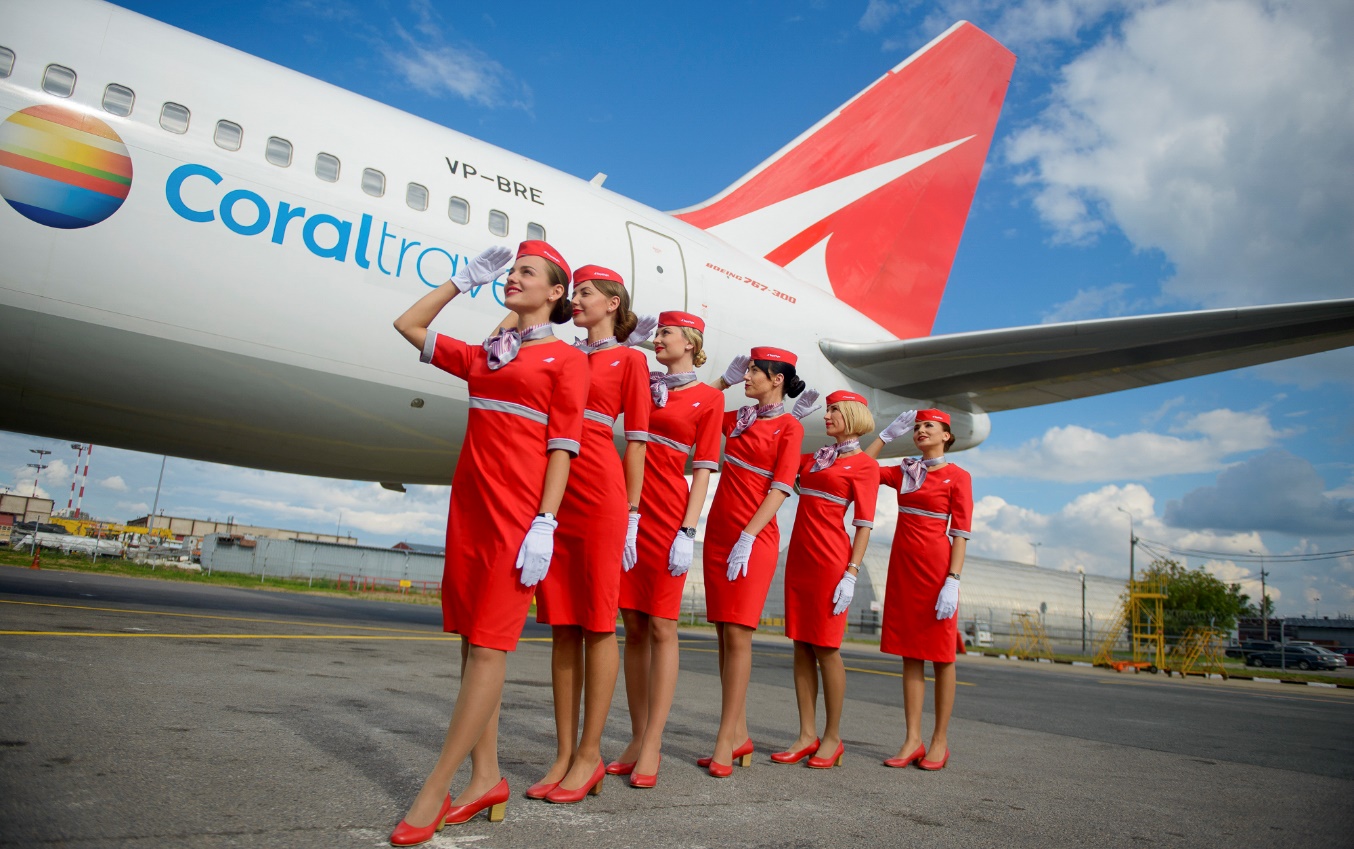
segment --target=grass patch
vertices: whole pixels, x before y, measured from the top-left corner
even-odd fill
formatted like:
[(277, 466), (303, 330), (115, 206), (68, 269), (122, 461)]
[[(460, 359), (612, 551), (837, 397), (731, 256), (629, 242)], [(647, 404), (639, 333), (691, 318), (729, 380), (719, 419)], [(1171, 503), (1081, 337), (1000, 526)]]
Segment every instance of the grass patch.
[[(170, 565), (147, 565), (119, 558), (101, 557), (95, 562), (87, 555), (67, 554), (46, 550), (41, 555), (41, 569), (112, 575), (249, 589), (303, 593), (400, 602), (425, 605), (440, 605), (438, 596), (411, 592), (403, 593), (381, 590), (357, 591), (339, 585), (330, 578), (316, 577), (314, 581), (278, 578), (229, 572), (208, 572), (183, 569)], [(27, 550), (17, 551), (0, 549), (0, 565), (27, 568), (33, 559)]]

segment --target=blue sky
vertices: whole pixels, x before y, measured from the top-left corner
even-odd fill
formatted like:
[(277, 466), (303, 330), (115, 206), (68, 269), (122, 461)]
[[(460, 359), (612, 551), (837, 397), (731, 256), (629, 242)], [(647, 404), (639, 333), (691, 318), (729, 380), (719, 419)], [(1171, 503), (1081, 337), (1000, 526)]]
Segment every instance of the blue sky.
[[(1354, 264), (1354, 68), (1340, 48), (1354, 32), (1354, 12), (1340, 4), (1062, 0), (907, 2), (592, 3), (491, 6), (398, 0), (359, 3), (291, 0), (186, 3), (125, 0), (121, 5), (462, 131), (584, 178), (606, 171), (607, 187), (659, 209), (680, 209), (716, 193), (956, 21), (970, 19), (1016, 52), (1019, 61), (934, 331), (940, 333), (1075, 319), (1352, 296)], [(1126, 574), (1127, 509), (1145, 538), (1234, 557), (1189, 559), (1258, 593), (1257, 566), (1240, 556), (1354, 550), (1354, 352), (1347, 350), (1210, 377), (994, 416), (991, 439), (955, 459), (974, 473), (979, 522), (971, 550), (983, 555), (1110, 575)], [(401, 496), (362, 484), (263, 473), (170, 458), (159, 505), (165, 512), (331, 532), (339, 526), (370, 544), (441, 539), (447, 490), (420, 486)], [(96, 447), (84, 506), (112, 520), (150, 509), (160, 457)], [(1281, 613), (1354, 614), (1354, 559), (1268, 566)], [(38, 484), (64, 507), (75, 452), (56, 440), (0, 433), (0, 484), (31, 492), (28, 448), (57, 449)]]

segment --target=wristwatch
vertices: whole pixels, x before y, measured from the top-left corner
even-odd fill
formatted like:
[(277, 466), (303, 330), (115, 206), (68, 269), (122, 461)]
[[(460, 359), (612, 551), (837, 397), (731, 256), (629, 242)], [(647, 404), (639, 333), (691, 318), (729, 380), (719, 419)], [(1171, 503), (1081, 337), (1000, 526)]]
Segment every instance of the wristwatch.
[(949, 572), (947, 577), (953, 578), (957, 581), (961, 580), (960, 579), (960, 574), (953, 572)]
[(545, 517), (551, 519), (552, 521), (556, 520), (555, 514), (547, 512), (542, 512), (537, 514), (537, 518)]
[(696, 535), (696, 527), (680, 527), (678, 531), (690, 539), (694, 539)]

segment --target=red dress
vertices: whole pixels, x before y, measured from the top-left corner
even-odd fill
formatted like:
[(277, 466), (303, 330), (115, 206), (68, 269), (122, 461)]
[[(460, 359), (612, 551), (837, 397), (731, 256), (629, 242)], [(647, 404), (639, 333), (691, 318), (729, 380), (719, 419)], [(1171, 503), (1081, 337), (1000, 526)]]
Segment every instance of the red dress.
[(615, 446), (613, 430), (616, 418), (623, 414), (627, 441), (647, 441), (651, 401), (646, 357), (635, 349), (616, 345), (587, 354), (591, 378), (584, 416), (582, 447), (578, 457), (571, 464), (567, 488), (559, 509), (554, 554), (549, 571), (537, 587), (538, 623), (577, 626), (591, 632), (615, 632), (622, 561), (627, 525), (628, 503), (623, 467)]
[[(882, 623), (881, 652), (939, 662), (954, 662), (957, 616), (944, 620), (936, 620), (935, 604), (950, 568), (951, 537), (970, 538), (972, 507), (971, 476), (953, 463), (929, 471), (921, 487), (915, 492), (898, 494), (898, 517), (890, 557)], [(899, 490), (903, 479), (900, 465), (881, 467), (880, 485)]]
[(588, 369), (585, 354), (561, 340), (523, 346), (514, 360), (497, 370), (489, 370), (484, 348), (430, 332), (422, 360), (467, 381), (470, 399), (465, 438), (453, 477), (448, 520), (442, 600), (444, 631), (458, 633), (470, 644), (508, 651), (514, 650), (527, 616), (534, 588), (522, 586), (515, 563), (520, 547), (539, 508), (549, 451), (562, 448), (577, 456), (583, 427), (583, 410), (588, 388)]
[(736, 423), (736, 410), (724, 415), (722, 430), (726, 434), (725, 459), (718, 487), (707, 518), (703, 557), (708, 622), (728, 622), (757, 628), (777, 563), (779, 551), (779, 527), (775, 517), (758, 533), (749, 559), (747, 575), (728, 581), (726, 560), (732, 548), (772, 487), (793, 495), (793, 483), (799, 464), (804, 427), (790, 414), (757, 420), (738, 436), (729, 436)]
[(630, 570), (621, 574), (620, 607), (675, 621), (679, 617), (686, 576), (673, 577), (668, 570), (670, 549), (686, 512), (690, 491), (684, 472), (689, 455), (694, 469), (718, 470), (722, 416), (724, 401), (722, 393), (706, 384), (697, 382), (685, 388), (670, 390), (665, 407), (651, 406), (649, 425), (650, 439), (645, 454), (645, 472), (637, 540), (638, 563)]
[(784, 584), (787, 638), (819, 646), (839, 648), (847, 625), (849, 609), (833, 617), (833, 595), (850, 559), (853, 541), (844, 528), (846, 508), (852, 503), (856, 504), (852, 526), (872, 528), (879, 486), (880, 471), (877, 461), (862, 452), (836, 458), (834, 464), (816, 472), (812, 471), (814, 454), (806, 454), (801, 457), (799, 476), (800, 499), (787, 555)]

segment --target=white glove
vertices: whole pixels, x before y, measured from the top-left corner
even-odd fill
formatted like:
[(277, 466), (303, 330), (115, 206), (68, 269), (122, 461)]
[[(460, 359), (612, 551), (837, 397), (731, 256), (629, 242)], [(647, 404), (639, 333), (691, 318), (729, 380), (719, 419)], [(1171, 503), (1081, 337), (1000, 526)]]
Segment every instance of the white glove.
[(623, 553), (623, 569), (627, 572), (631, 570), (637, 562), (637, 532), (640, 516), (638, 512), (630, 512), (628, 516), (628, 524)]
[(500, 245), (490, 247), (472, 259), (460, 265), (451, 280), (462, 294), (466, 293), (475, 288), (492, 282), (512, 267), (514, 252), (510, 247)]
[(733, 358), (723, 375), (723, 379), (728, 386), (732, 386), (743, 382), (750, 362), (750, 356), (741, 354)]
[(746, 576), (748, 572), (748, 564), (756, 537), (745, 532), (740, 532), (739, 538), (731, 550), (727, 560), (728, 567), (726, 574), (727, 580), (732, 581), (741, 576)]
[(646, 341), (657, 327), (658, 321), (656, 316), (642, 315), (637, 318), (636, 327), (621, 344), (628, 347), (634, 347)]
[(521, 546), (516, 561), (516, 567), (520, 572), (520, 581), (525, 586), (534, 586), (545, 577), (553, 555), (553, 535), (558, 523), (555, 519), (548, 516), (535, 517)]
[(879, 433), (879, 439), (887, 444), (900, 436), (911, 432), (915, 424), (916, 410), (909, 410), (900, 415)]
[(819, 397), (819, 393), (815, 390), (811, 389), (806, 389), (796, 401), (792, 409), (792, 414), (796, 419), (801, 421), (821, 407), (821, 405), (813, 406)]
[(947, 577), (938, 597), (935, 608), (937, 620), (944, 620), (953, 617), (957, 610), (959, 591), (959, 580), (953, 577)]
[(693, 562), (694, 540), (679, 530), (670, 549), (668, 570), (673, 577), (679, 577), (687, 573)]
[(833, 616), (839, 615), (849, 607), (853, 599), (857, 577), (849, 572), (845, 571), (836, 588), (833, 595)]

